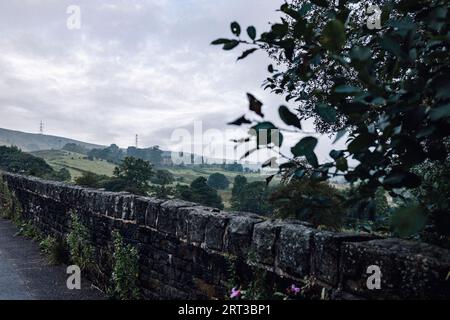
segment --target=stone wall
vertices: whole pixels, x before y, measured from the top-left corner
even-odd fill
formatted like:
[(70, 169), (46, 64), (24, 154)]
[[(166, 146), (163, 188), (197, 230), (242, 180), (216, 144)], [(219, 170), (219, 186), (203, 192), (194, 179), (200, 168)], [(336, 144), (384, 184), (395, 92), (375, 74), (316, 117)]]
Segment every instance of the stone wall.
[[(95, 258), (101, 271), (93, 280), (102, 285), (107, 284), (111, 271), (112, 230), (116, 229), (122, 234), (126, 242), (138, 247), (140, 272), (139, 285), (146, 299), (203, 299), (222, 298), (227, 295), (227, 282), (230, 278), (230, 261), (237, 261), (233, 264), (241, 277), (250, 281), (260, 270), (267, 273), (266, 281), (281, 289), (308, 276), (316, 278), (319, 283), (332, 291), (332, 298), (341, 299), (365, 298), (372, 299), (449, 298), (450, 282), (445, 279), (450, 269), (450, 251), (429, 245), (397, 239), (377, 239), (369, 235), (347, 234), (320, 231), (303, 222), (270, 220), (253, 214), (225, 212), (178, 200), (165, 201), (122, 193), (114, 193), (89, 189), (17, 175), (4, 173), (2, 177), (21, 203), (25, 220), (32, 221), (41, 232), (62, 238), (70, 231), (70, 213), (75, 212), (89, 229), (92, 243), (95, 248)], [(382, 274), (380, 290), (368, 290), (366, 283), (368, 277), (367, 268), (371, 265), (380, 266)]]

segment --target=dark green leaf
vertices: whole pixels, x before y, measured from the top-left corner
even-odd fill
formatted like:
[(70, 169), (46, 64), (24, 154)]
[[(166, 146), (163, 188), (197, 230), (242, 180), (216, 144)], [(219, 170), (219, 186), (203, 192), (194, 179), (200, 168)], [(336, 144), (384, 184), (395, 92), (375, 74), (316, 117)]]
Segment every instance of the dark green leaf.
[(318, 6), (325, 8), (329, 7), (328, 6), (328, 1), (326, 0), (311, 0), (311, 2)]
[(404, 57), (404, 54), (400, 45), (400, 43), (390, 36), (388, 35), (383, 36), (381, 42), (381, 47), (387, 51), (398, 57)]
[(419, 186), (422, 180), (416, 175), (412, 173), (398, 169), (394, 169), (384, 178), (383, 185), (388, 188), (399, 188), (403, 187), (412, 188)]
[(348, 146), (347, 150), (353, 154), (356, 154), (361, 152), (367, 150), (371, 145), (372, 140), (370, 135), (366, 134), (361, 134), (355, 138)]
[(233, 40), (228, 39), (220, 38), (215, 40), (210, 44), (215, 45), (222, 45), (230, 42)]
[(339, 93), (349, 94), (351, 95), (361, 93), (361, 89), (357, 87), (345, 85), (340, 85), (336, 87), (335, 86), (334, 92)]
[(247, 158), (249, 155), (258, 150), (257, 148), (253, 148), (253, 149), (246, 151), (245, 154), (240, 158), (242, 159)]
[(309, 164), (316, 168), (319, 166), (318, 159), (315, 153), (314, 152), (310, 152), (310, 153), (305, 154), (305, 157)]
[(281, 6), (280, 10), (284, 13), (291, 17), (292, 18), (296, 20), (300, 18), (301, 18), (301, 16), (297, 10), (294, 10), (292, 6), (286, 3), (285, 3)]
[(450, 104), (445, 104), (447, 105), (443, 105), (436, 108), (431, 109), (430, 114), (430, 118), (432, 121), (436, 121), (441, 120), (441, 119), (450, 117)]
[(262, 164), (262, 165), (263, 168), (268, 167), (273, 165), (271, 164), (275, 164), (276, 166), (276, 160), (277, 158), (275, 157), (273, 157), (269, 159)]
[(262, 110), (263, 103), (256, 99), (252, 94), (248, 93), (247, 92), (247, 96), (249, 100), (249, 109), (257, 114), (262, 117), (264, 117), (264, 113), (263, 115)]
[(266, 181), (266, 185), (269, 185), (271, 181), (272, 181), (275, 176), (276, 175), (272, 175), (270, 176), (265, 179)]
[(231, 23), (231, 30), (233, 34), (239, 37), (241, 33), (241, 29), (240, 25), (236, 22), (232, 22), (234, 23)]
[(232, 122), (228, 123), (228, 125), (234, 125), (241, 126), (243, 124), (249, 124), (252, 122), (250, 121), (249, 120), (244, 117), (246, 116), (243, 116), (239, 118)]
[(231, 50), (238, 46), (239, 45), (239, 41), (235, 40), (231, 40), (231, 41), (224, 44), (223, 49), (226, 50)]
[(347, 159), (343, 157), (336, 159), (336, 168), (341, 171), (344, 172), (348, 170), (348, 166)]
[(304, 3), (301, 7), (299, 11), (299, 13), (301, 16), (305, 16), (311, 9), (312, 7), (311, 3)]
[(316, 106), (316, 112), (322, 119), (328, 123), (332, 123), (336, 122), (337, 116), (336, 110), (331, 106), (327, 104), (321, 103)]
[(241, 60), (246, 58), (249, 55), (253, 53), (259, 49), (257, 48), (254, 48), (247, 50), (243, 52), (241, 56), (237, 58), (237, 60)]
[(301, 156), (305, 156), (307, 154), (313, 153), (314, 150), (318, 142), (317, 138), (309, 136), (302, 139), (292, 148), (291, 147), (291, 152), (293, 153), (295, 157)]
[(281, 39), (282, 38), (287, 35), (289, 26), (286, 22), (282, 24), (279, 23), (277, 24), (272, 25), (272, 32), (276, 37)]
[(307, 23), (305, 19), (301, 19), (297, 21), (297, 22), (294, 26), (294, 32), (293, 34), (295, 38), (299, 39), (307, 35), (306, 33), (310, 32), (309, 31), (307, 27)]
[(257, 139), (257, 146), (265, 146), (269, 144), (273, 143), (277, 146), (281, 146), (283, 142), (284, 137), (279, 130), (273, 123), (269, 122), (261, 122), (251, 128), (250, 135), (256, 135)]
[(320, 39), (320, 43), (327, 49), (332, 52), (338, 53), (342, 49), (346, 42), (345, 28), (342, 22), (338, 20), (331, 20), (325, 27), (323, 31)]
[(299, 118), (293, 113), (285, 106), (281, 106), (279, 109), (279, 114), (282, 121), (288, 125), (294, 126), (300, 129), (301, 129), (301, 124)]
[(330, 155), (330, 157), (336, 160), (337, 159), (343, 156), (344, 155), (344, 151), (340, 150), (339, 151), (337, 150), (332, 150), (329, 155)]
[(249, 37), (253, 40), (257, 39), (256, 38), (256, 28), (253, 26), (249, 26), (247, 29), (247, 33)]

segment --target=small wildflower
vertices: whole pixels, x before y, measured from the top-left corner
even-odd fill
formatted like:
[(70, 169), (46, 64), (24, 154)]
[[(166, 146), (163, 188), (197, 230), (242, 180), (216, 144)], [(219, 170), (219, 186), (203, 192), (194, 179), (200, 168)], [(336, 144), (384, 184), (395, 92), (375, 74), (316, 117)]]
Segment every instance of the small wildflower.
[(230, 296), (230, 298), (238, 298), (242, 295), (241, 294), (240, 290), (236, 288), (232, 288)]
[(301, 289), (294, 284), (292, 284), (287, 290), (288, 294), (295, 295), (299, 294)]

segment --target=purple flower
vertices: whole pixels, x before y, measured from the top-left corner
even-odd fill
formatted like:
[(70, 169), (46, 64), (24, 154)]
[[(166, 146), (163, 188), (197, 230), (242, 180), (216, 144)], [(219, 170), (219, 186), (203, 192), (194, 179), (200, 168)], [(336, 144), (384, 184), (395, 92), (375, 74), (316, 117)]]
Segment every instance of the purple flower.
[(230, 298), (238, 298), (242, 295), (241, 294), (240, 290), (236, 288), (232, 288), (230, 296)]
[(301, 289), (294, 284), (292, 284), (291, 287), (290, 286), (287, 290), (287, 292), (290, 294), (295, 295), (299, 294)]

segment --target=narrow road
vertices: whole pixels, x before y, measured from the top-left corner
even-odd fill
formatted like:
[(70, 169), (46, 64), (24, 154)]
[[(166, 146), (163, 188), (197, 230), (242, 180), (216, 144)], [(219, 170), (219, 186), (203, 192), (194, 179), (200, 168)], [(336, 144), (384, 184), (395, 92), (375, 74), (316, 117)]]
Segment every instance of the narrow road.
[(44, 255), (40, 252), (38, 244), (30, 240), (20, 236), (14, 236), (19, 230), (11, 222), (0, 218), (0, 300), (96, 300), (105, 299), (105, 296), (100, 292), (92, 287), (90, 283), (82, 278), (82, 286), (81, 290), (69, 290), (66, 285), (68, 275), (66, 273), (66, 266), (52, 266), (48, 264)]

